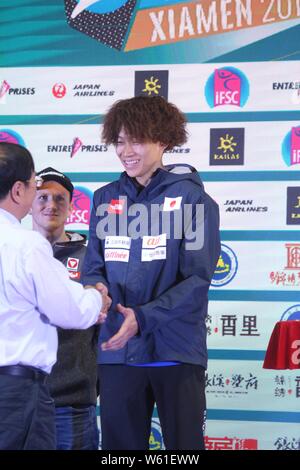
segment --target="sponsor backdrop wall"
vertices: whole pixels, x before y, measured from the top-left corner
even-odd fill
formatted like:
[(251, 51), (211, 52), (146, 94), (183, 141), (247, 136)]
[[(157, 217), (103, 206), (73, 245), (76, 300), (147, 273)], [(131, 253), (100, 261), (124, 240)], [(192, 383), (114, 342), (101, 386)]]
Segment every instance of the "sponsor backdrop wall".
[[(141, 94), (152, 96), (159, 94), (174, 102), (186, 113), (190, 137), (187, 144), (166, 155), (165, 162), (185, 162), (194, 165), (200, 173), (208, 191), (219, 204), (221, 215), (222, 250), (210, 292), (208, 326), (209, 366), (207, 373), (207, 398), (208, 404), (206, 442), (208, 449), (300, 449), (300, 370), (263, 370), (262, 365), (269, 338), (277, 320), (300, 319), (300, 103), (299, 0), (205, 0), (191, 1), (169, 0), (64, 0), (1, 0), (0, 139), (26, 145), (33, 153), (38, 170), (50, 165), (68, 173), (76, 185), (74, 212), (68, 222), (68, 229), (87, 231), (92, 194), (95, 189), (118, 177), (122, 169), (112, 150), (100, 141), (102, 115), (115, 100)], [(163, 445), (159, 421), (155, 414), (150, 441), (150, 449), (160, 449)]]

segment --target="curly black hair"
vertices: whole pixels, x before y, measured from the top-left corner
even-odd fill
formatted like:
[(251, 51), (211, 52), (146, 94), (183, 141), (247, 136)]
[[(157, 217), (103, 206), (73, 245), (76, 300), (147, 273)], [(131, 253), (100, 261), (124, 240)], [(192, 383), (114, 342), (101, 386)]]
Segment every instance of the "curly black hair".
[(168, 102), (163, 98), (159, 96), (152, 97), (142, 96), (121, 100), (113, 104), (105, 116), (103, 125), (102, 138), (106, 144), (117, 144), (119, 134), (122, 128), (132, 139), (144, 142), (158, 142), (166, 146), (165, 150), (171, 150), (173, 147), (182, 145), (187, 141), (186, 120), (185, 116), (175, 105)]

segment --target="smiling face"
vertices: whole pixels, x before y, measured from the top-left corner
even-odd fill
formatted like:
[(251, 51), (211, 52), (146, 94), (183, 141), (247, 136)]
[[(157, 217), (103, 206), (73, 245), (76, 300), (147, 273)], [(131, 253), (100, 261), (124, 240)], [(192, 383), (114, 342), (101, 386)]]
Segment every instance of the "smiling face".
[(122, 128), (115, 146), (117, 155), (123, 165), (128, 176), (133, 177), (142, 185), (146, 186), (155, 170), (163, 167), (162, 160), (163, 153), (166, 146), (156, 142), (141, 142), (128, 136)]
[(45, 181), (41, 188), (37, 190), (36, 196), (32, 205), (33, 228), (45, 236), (52, 235), (60, 236), (64, 231), (64, 226), (66, 221), (72, 210), (72, 205), (70, 199), (70, 192), (58, 183), (54, 181)]

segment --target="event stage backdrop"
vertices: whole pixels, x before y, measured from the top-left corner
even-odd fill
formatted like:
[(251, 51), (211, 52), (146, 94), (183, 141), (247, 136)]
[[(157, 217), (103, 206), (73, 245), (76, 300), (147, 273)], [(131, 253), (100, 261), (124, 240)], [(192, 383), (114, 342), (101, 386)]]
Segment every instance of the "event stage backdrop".
[[(142, 94), (152, 96), (159, 94), (175, 103), (187, 114), (190, 137), (187, 144), (166, 155), (165, 162), (184, 162), (194, 165), (200, 173), (206, 188), (221, 207), (222, 252), (210, 291), (208, 326), (209, 365), (207, 375), (207, 396), (208, 404), (206, 442), (208, 449), (300, 449), (300, 370), (264, 370), (262, 366), (266, 348), (274, 325), (280, 319), (300, 319), (300, 51), (300, 0), (94, 0), (2, 0), (0, 20), (0, 139), (24, 144), (32, 151), (38, 170), (49, 165), (68, 173), (76, 185), (75, 207), (67, 228), (87, 232), (89, 223), (89, 211), (94, 190), (117, 177), (122, 169), (112, 149), (100, 142), (100, 127), (103, 114), (115, 100)], [(160, 449), (163, 445), (158, 418), (155, 414), (149, 448)]]

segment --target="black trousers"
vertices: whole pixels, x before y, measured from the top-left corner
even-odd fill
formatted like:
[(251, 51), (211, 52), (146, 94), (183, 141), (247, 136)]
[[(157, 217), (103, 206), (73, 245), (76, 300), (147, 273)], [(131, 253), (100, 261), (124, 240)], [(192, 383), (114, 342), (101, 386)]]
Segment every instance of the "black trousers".
[(102, 449), (107, 450), (147, 450), (149, 446), (149, 440), (151, 429), (151, 419), (155, 401), (160, 421), (164, 442), (167, 449), (174, 450), (204, 450), (203, 428), (206, 405), (205, 398), (205, 370), (201, 366), (186, 364), (162, 367), (135, 367), (123, 365), (99, 365), (100, 397), (100, 411), (102, 438)]
[(52, 450), (56, 449), (55, 429), (55, 412), (54, 403), (49, 394), (47, 385), (32, 380), (28, 378), (5, 375), (0, 375), (0, 450)]

